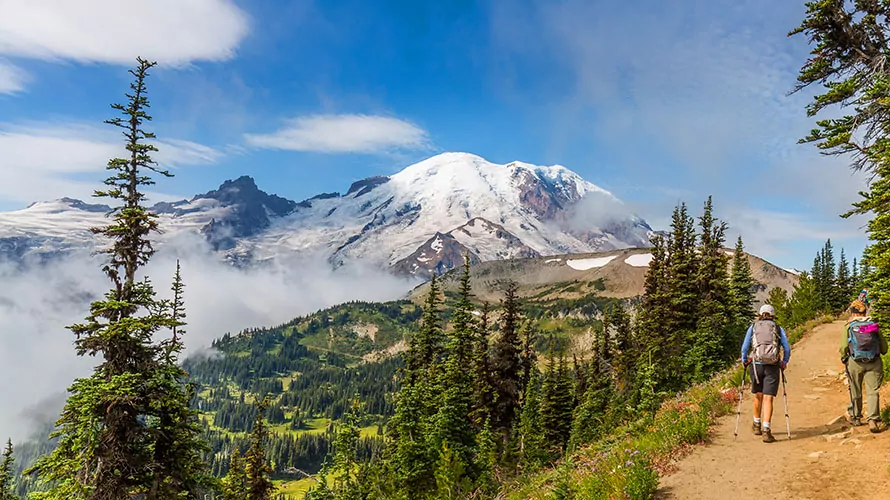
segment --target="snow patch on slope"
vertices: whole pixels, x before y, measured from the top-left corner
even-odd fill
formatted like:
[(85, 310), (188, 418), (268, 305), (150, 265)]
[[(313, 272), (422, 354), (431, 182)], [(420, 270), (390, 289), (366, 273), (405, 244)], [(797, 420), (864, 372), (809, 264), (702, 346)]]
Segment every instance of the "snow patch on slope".
[(648, 267), (653, 259), (653, 256), (650, 252), (645, 254), (638, 254), (632, 255), (625, 259), (625, 263), (633, 267)]
[(603, 257), (586, 259), (577, 259), (567, 260), (566, 264), (570, 267), (576, 270), (583, 271), (591, 269), (603, 267), (616, 258), (616, 256)]

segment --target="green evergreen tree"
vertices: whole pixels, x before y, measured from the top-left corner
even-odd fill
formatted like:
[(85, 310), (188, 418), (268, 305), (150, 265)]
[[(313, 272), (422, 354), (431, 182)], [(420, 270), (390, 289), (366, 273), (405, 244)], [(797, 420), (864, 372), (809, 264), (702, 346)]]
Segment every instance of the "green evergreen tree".
[(441, 293), (439, 281), (434, 274), (430, 281), (430, 288), (424, 306), (420, 326), (417, 333), (411, 338), (411, 348), (406, 359), (407, 373), (411, 375), (416, 375), (422, 372), (428, 372), (431, 379), (439, 367), (444, 353), (445, 337), (442, 326), (441, 311)]
[(662, 270), (662, 275), (658, 279), (656, 295), (654, 302), (658, 306), (651, 312), (653, 320), (649, 327), (653, 329), (647, 341), (657, 343), (660, 347), (652, 354), (657, 354), (659, 361), (655, 374), (657, 384), (677, 391), (683, 386), (685, 377), (676, 375), (685, 373), (683, 363), (684, 355), (691, 346), (696, 325), (697, 314), (700, 309), (698, 283), (699, 265), (696, 249), (695, 221), (688, 213), (685, 202), (675, 208), (672, 216), (671, 237), (665, 247), (666, 254), (659, 266)]
[(521, 343), (522, 376), (520, 380), (520, 386), (525, 388), (529, 382), (533, 370), (537, 361), (537, 355), (535, 351), (535, 346), (538, 336), (538, 332), (531, 320), (526, 320), (523, 325), (520, 331)]
[(185, 313), (183, 297), (184, 288), (178, 259), (172, 287), (173, 297), (169, 304), (171, 337), (160, 342), (160, 365), (150, 385), (150, 407), (154, 416), (148, 420), (149, 428), (156, 437), (153, 450), (154, 457), (154, 472), (147, 499), (199, 498), (200, 493), (214, 489), (215, 481), (207, 472), (207, 464), (201, 456), (210, 451), (209, 445), (202, 439), (203, 427), (199, 419), (199, 412), (190, 404), (197, 392), (196, 385), (188, 382), (188, 374), (178, 363), (179, 356), (185, 347), (182, 338), (185, 333)]
[[(431, 439), (431, 447), (453, 463), (445, 464), (449, 474), (456, 474), (458, 470), (471, 475), (472, 459), (475, 453), (474, 447), (475, 441), (470, 419), (472, 408), (472, 372), (466, 368), (472, 364), (475, 330), (474, 311), (470, 281), (470, 262), (468, 254), (465, 258), (464, 272), (461, 278), (457, 302), (452, 313), (452, 326), (447, 345), (441, 385), (443, 392), (437, 403), (438, 407)], [(437, 482), (440, 492), (442, 487), (441, 482), (445, 476), (437, 476)]]
[(570, 449), (576, 449), (581, 445), (591, 443), (600, 436), (605, 428), (605, 419), (608, 407), (611, 400), (613, 387), (608, 365), (600, 353), (595, 359), (589, 372), (589, 382), (585, 393), (579, 405), (574, 409), (570, 437)]
[(231, 454), (230, 463), (228, 472), (221, 482), (222, 500), (249, 500), (249, 485), (244, 462), (238, 449), (234, 447)]
[(862, 287), (859, 264), (858, 259), (854, 257), (853, 262), (851, 267), (850, 278), (850, 286), (848, 290), (848, 298), (850, 302), (858, 295), (859, 291)]
[(477, 455), (474, 461), (480, 469), (480, 476), (477, 481), (481, 489), (485, 489), (496, 484), (495, 478), (497, 477), (498, 459), (498, 448), (494, 433), (492, 429), (491, 419), (487, 418), (483, 424), (481, 431), (477, 434)]
[(700, 303), (700, 312), (696, 315), (697, 323), (693, 344), (687, 354), (687, 365), (694, 381), (704, 381), (729, 360), (737, 347), (736, 336), (729, 329), (729, 315), (731, 311), (730, 292), (727, 274), (728, 258), (723, 250), (726, 226), (725, 222), (718, 221), (713, 215), (712, 197), (705, 202), (704, 212), (700, 219), (701, 233), (699, 251), (700, 266), (697, 278)]
[[(360, 431), (359, 423), (363, 414), (360, 401), (355, 396), (349, 409), (335, 426), (335, 436), (332, 447), (331, 461), (324, 466), (320, 476), (319, 484), (311, 489), (306, 493), (305, 500), (362, 500), (368, 497), (368, 489), (372, 482), (368, 480), (369, 470), (369, 463), (359, 461), (357, 452), (359, 443)], [(332, 478), (332, 485), (328, 486), (328, 477)]]
[(267, 398), (256, 402), (256, 415), (250, 437), (250, 446), (245, 454), (245, 473), (247, 477), (248, 491), (248, 500), (270, 500), (276, 489), (270, 478), (272, 470), (267, 458), (266, 444), (269, 438), (269, 434), (264, 415), (271, 401)]
[(561, 453), (565, 450), (571, 436), (572, 414), (574, 403), (571, 375), (564, 355), (560, 355), (557, 363), (551, 357), (542, 387), (541, 418), (545, 439), (552, 447)]
[(847, 306), (856, 296), (854, 289), (853, 279), (851, 275), (849, 263), (846, 258), (845, 251), (841, 249), (838, 265), (837, 276), (837, 283), (838, 291), (835, 302), (833, 305), (833, 311), (843, 311)]
[(803, 324), (816, 316), (819, 312), (820, 300), (813, 280), (807, 272), (802, 272), (789, 300), (790, 322), (791, 327)]
[(470, 478), (470, 473), (467, 469), (467, 464), (459, 455), (451, 449), (447, 442), (444, 442), (438, 461), (435, 473), (437, 488), (435, 495), (435, 499), (452, 500), (461, 500), (467, 498), (468, 494), (472, 492), (473, 488), (473, 484)]
[(633, 389), (633, 382), (635, 377), (637, 361), (640, 357), (639, 348), (634, 341), (631, 320), (623, 305), (617, 304), (609, 310), (607, 327), (614, 332), (615, 344), (615, 349), (613, 367), (615, 372), (616, 388), (620, 394), (625, 395)]
[(522, 403), (519, 426), (521, 466), (523, 472), (532, 472), (538, 470), (546, 464), (548, 457), (542, 424), (541, 411), (541, 395), (540, 371), (533, 367)]
[(477, 431), (481, 431), (486, 421), (489, 421), (493, 411), (494, 392), (489, 352), (489, 326), (490, 306), (484, 302), (480, 315), (479, 320), (476, 324), (476, 333), (474, 341), (472, 366), (473, 376), (473, 406), (471, 419), (474, 427)]
[(13, 445), (11, 440), (8, 440), (7, 445), (3, 453), (3, 459), (0, 463), (0, 500), (14, 500), (18, 497), (14, 493), (15, 465)]
[(753, 302), (754, 304), (756, 282), (753, 277), (747, 255), (744, 251), (744, 244), (741, 236), (739, 236), (736, 245), (733, 257), (730, 285), (733, 321), (739, 327), (744, 327), (752, 321), (754, 314)]
[[(155, 252), (148, 236), (158, 230), (157, 216), (146, 209), (143, 187), (152, 185), (151, 172), (169, 177), (171, 173), (157, 167), (150, 154), (158, 150), (148, 142), (156, 136), (143, 128), (149, 120), (146, 79), (155, 63), (138, 58), (127, 105), (112, 105), (124, 118), (113, 118), (105, 122), (123, 129), (128, 157), (110, 159), (106, 168), (113, 173), (105, 182), (107, 189), (95, 192), (95, 196), (109, 198), (121, 202), (107, 215), (112, 219), (109, 225), (91, 230), (111, 241), (107, 262), (102, 268), (114, 287), (102, 299), (93, 302), (85, 322), (68, 327), (75, 333), (76, 354), (100, 357), (102, 361), (88, 378), (77, 379), (70, 387), (68, 399), (51, 437), (58, 437), (58, 444), (52, 453), (39, 459), (26, 473), (38, 475), (43, 492), (34, 495), (37, 499), (94, 500), (121, 500), (141, 496), (149, 498), (165, 495), (192, 497), (196, 494), (194, 487), (203, 481), (199, 466), (181, 471), (171, 481), (163, 475), (178, 463), (183, 463), (198, 456), (204, 448), (194, 431), (192, 414), (183, 403), (189, 396), (181, 373), (175, 374), (170, 365), (178, 351), (154, 342), (154, 334), (165, 328), (176, 328), (178, 319), (171, 313), (169, 302), (158, 300), (148, 277), (139, 278), (138, 273)], [(161, 427), (188, 441), (172, 444), (159, 431)]]
[(423, 499), (436, 488), (434, 469), (438, 451), (430, 447), (428, 438), (433, 428), (433, 417), (437, 412), (441, 392), (438, 388), (437, 376), (443, 351), (441, 331), (441, 304), (438, 280), (434, 276), (431, 280), (418, 333), (411, 339), (408, 351), (405, 356), (406, 364), (401, 387), (396, 397), (395, 413), (388, 426), (389, 437), (392, 441), (392, 452), (388, 462), (392, 476), (393, 488), (402, 499)]
[(652, 383), (657, 384), (677, 377), (681, 370), (676, 358), (682, 354), (684, 333), (672, 331), (670, 324), (663, 319), (673, 317), (668, 294), (664, 291), (668, 288), (668, 268), (669, 260), (665, 240), (660, 236), (654, 236), (652, 240), (652, 257), (644, 282), (644, 294), (639, 308), (636, 325), (636, 335), (641, 347), (640, 357), (645, 359), (654, 358), (660, 361), (659, 366), (654, 368), (652, 375)]
[(788, 304), (789, 300), (788, 294), (785, 289), (777, 286), (770, 290), (767, 302), (775, 308), (776, 312), (776, 321), (785, 328), (789, 328), (791, 325), (790, 320), (791, 316), (791, 312)]
[(504, 298), (502, 302), (503, 313), (501, 317), (500, 328), (492, 349), (491, 360), (492, 380), (494, 388), (494, 407), (492, 423), (496, 432), (500, 433), (505, 445), (512, 432), (514, 421), (518, 416), (519, 403), (522, 392), (521, 381), (523, 373), (521, 345), (518, 328), (520, 317), (520, 307), (517, 291), (518, 286), (515, 282), (511, 281), (504, 286)]
[(821, 275), (818, 281), (821, 286), (817, 291), (820, 301), (820, 310), (826, 312), (833, 312), (839, 301), (839, 293), (833, 247), (829, 238), (822, 250), (820, 258), (820, 269)]

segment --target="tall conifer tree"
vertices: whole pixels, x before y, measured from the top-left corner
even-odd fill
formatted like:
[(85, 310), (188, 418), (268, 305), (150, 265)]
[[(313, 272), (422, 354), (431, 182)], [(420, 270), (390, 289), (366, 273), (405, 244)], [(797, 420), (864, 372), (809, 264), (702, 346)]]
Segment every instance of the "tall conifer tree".
[(17, 498), (14, 492), (15, 463), (14, 458), (14, 448), (11, 440), (8, 440), (7, 444), (2, 456), (3, 458), (0, 464), (0, 500), (16, 500)]
[(443, 392), (437, 403), (439, 407), (432, 436), (432, 446), (435, 451), (441, 454), (446, 446), (450, 453), (449, 458), (456, 463), (450, 464), (451, 472), (456, 467), (470, 475), (475, 442), (470, 419), (472, 407), (472, 371), (467, 369), (472, 363), (475, 331), (476, 327), (473, 314), (472, 294), (470, 280), (470, 262), (467, 254), (465, 261), (459, 289), (458, 298), (452, 314), (452, 328), (447, 342), (441, 387)]
[(729, 353), (736, 347), (735, 338), (729, 330), (730, 296), (727, 276), (728, 258), (724, 252), (723, 246), (725, 239), (726, 224), (713, 216), (712, 197), (705, 202), (704, 212), (700, 219), (701, 234), (699, 250), (700, 262), (698, 277), (698, 287), (700, 299), (700, 312), (697, 316), (697, 325), (694, 342), (687, 356), (688, 366), (694, 380), (705, 380), (725, 363), (729, 357)]
[(730, 289), (732, 301), (732, 312), (735, 328), (746, 326), (753, 319), (754, 313), (753, 307), (756, 282), (753, 277), (747, 255), (744, 251), (744, 244), (741, 236), (739, 236), (734, 251), (730, 284)]
[(522, 363), (521, 341), (519, 334), (520, 307), (517, 292), (517, 283), (509, 281), (504, 288), (504, 298), (502, 302), (503, 312), (501, 319), (499, 332), (492, 347), (491, 365), (495, 395), (493, 418), (494, 427), (502, 436), (506, 442), (512, 432), (514, 421), (518, 416), (519, 403), (522, 392), (521, 382), (523, 374)]
[[(95, 233), (110, 239), (111, 247), (104, 251), (109, 259), (102, 269), (112, 283), (112, 289), (92, 304), (86, 321), (69, 327), (75, 334), (76, 354), (95, 356), (102, 360), (89, 378), (77, 379), (69, 389), (70, 395), (52, 435), (60, 440), (52, 453), (38, 460), (28, 472), (37, 474), (47, 490), (34, 496), (41, 499), (90, 500), (121, 500), (141, 496), (156, 498), (162, 495), (194, 496), (202, 474), (199, 466), (183, 470), (172, 479), (164, 476), (175, 466), (195, 458), (204, 449), (187, 406), (188, 393), (183, 374), (173, 367), (178, 350), (168, 348), (180, 342), (178, 338), (165, 345), (155, 344), (152, 337), (163, 328), (177, 328), (179, 319), (170, 311), (170, 302), (158, 300), (150, 281), (137, 274), (155, 253), (149, 235), (158, 229), (157, 217), (144, 206), (144, 188), (153, 184), (151, 172), (168, 177), (170, 173), (158, 167), (150, 155), (158, 150), (148, 142), (156, 136), (144, 129), (149, 120), (146, 79), (155, 63), (139, 58), (137, 68), (130, 71), (134, 78), (126, 105), (112, 105), (124, 118), (113, 118), (105, 122), (123, 130), (128, 157), (110, 159), (106, 168), (113, 173), (105, 182), (107, 189), (96, 192), (95, 196), (110, 198), (120, 203), (107, 215), (112, 219), (109, 225), (91, 229)], [(185, 441), (170, 443), (168, 431)]]
[(248, 500), (271, 500), (272, 496), (276, 489), (270, 478), (272, 469), (267, 458), (266, 446), (269, 434), (264, 414), (270, 403), (269, 398), (256, 402), (256, 416), (250, 436), (250, 446), (245, 454), (244, 461), (248, 487)]
[(833, 306), (834, 311), (843, 311), (849, 303), (855, 298), (855, 294), (852, 276), (851, 277), (849, 263), (846, 258), (845, 251), (841, 249), (838, 265), (837, 278), (837, 287), (838, 289)]

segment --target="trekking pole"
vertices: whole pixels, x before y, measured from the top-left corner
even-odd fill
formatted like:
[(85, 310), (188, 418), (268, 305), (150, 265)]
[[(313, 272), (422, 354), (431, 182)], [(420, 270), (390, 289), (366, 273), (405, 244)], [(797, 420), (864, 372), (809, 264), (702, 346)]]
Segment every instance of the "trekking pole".
[(786, 426), (789, 441), (791, 439), (790, 426), (790, 419), (788, 411), (787, 395), (786, 386), (786, 379), (784, 369), (781, 370), (783, 389), (783, 398), (785, 410)]
[(844, 363), (845, 367), (845, 372), (847, 377), (848, 385), (848, 392), (850, 400), (850, 406), (849, 411), (851, 421), (854, 417), (855, 406), (852, 391), (852, 377), (849, 372), (848, 365), (848, 361)]
[(734, 433), (734, 441), (737, 437), (738, 433), (738, 429), (740, 421), (742, 404), (743, 394), (746, 379), (747, 371), (747, 366), (743, 364), (743, 379), (740, 386), (739, 391), (739, 402), (737, 412), (737, 420)]

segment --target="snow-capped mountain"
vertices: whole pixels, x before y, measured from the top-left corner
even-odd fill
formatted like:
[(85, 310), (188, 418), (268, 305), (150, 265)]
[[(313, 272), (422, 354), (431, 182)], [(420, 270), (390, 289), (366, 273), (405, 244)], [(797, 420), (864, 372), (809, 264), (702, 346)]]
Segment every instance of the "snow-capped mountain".
[[(298, 203), (261, 191), (249, 176), (226, 182), (218, 189), (184, 201), (158, 204), (152, 209), (161, 216), (162, 242), (188, 231), (201, 234), (215, 250), (234, 262), (249, 263), (302, 253), (323, 253), (334, 268), (354, 260), (385, 266), (403, 274), (426, 276), (458, 265), (466, 252), (476, 261), (600, 251), (648, 245), (652, 230), (643, 220), (620, 210), (613, 214), (596, 214), (603, 227), (579, 227), (575, 209), (580, 201), (598, 197), (608, 202), (596, 206), (621, 207), (621, 202), (610, 193), (582, 179), (579, 175), (561, 166), (542, 167), (519, 162), (500, 165), (466, 153), (444, 153), (415, 164), (394, 175), (373, 177), (353, 183), (345, 194), (325, 193)], [(55, 256), (96, 242), (88, 227), (103, 224), (108, 207), (65, 199), (36, 203), (23, 210), (0, 213), (0, 259)]]

